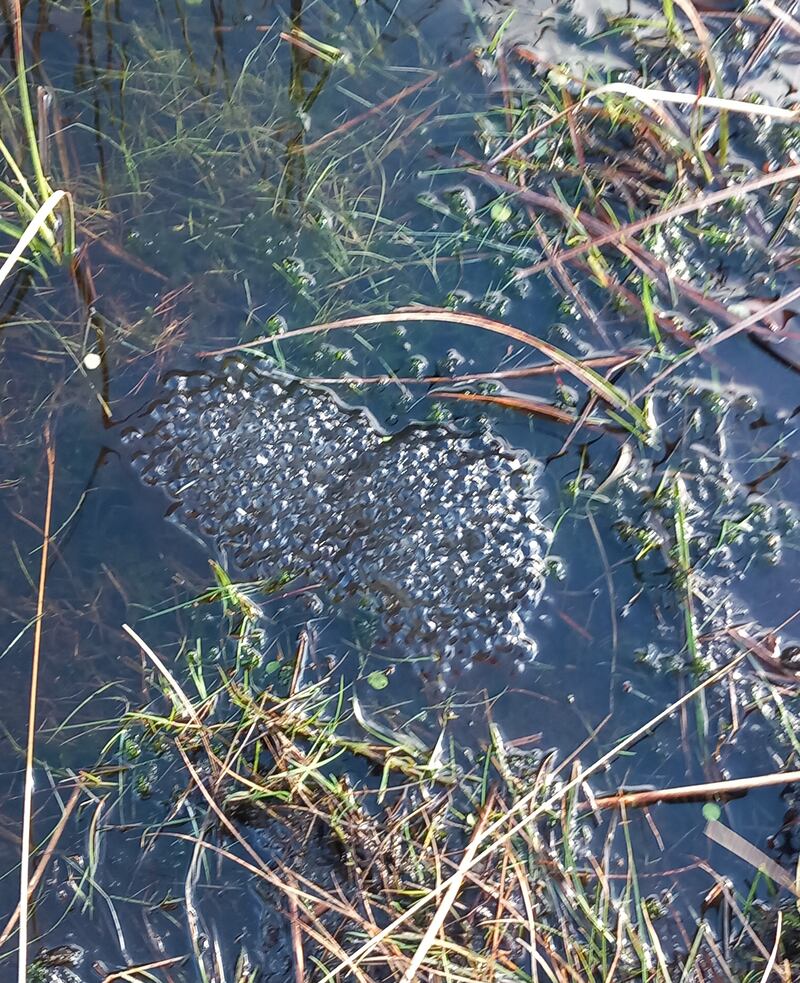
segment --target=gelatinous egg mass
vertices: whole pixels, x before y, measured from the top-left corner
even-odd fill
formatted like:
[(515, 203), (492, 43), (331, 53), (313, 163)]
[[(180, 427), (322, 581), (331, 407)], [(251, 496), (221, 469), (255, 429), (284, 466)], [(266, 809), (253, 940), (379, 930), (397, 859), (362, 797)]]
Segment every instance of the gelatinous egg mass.
[(210, 538), (223, 555), (250, 578), (269, 580), (290, 574), (322, 586), (315, 593), (333, 613), (349, 603), (361, 616), (366, 612), (375, 626), (371, 643), (420, 661), (435, 660), (445, 673), (478, 661), (505, 661), (522, 668), (535, 657), (535, 644), (525, 628), (542, 593), (545, 555), (550, 533), (539, 517), (541, 507), (537, 465), (489, 432), (469, 437), (445, 427), (413, 424), (396, 433), (385, 433), (368, 411), (344, 406), (331, 391), (263, 372), (238, 360), (206, 372), (174, 373), (164, 380), (161, 396), (142, 413), (125, 435), (134, 463), (145, 482), (162, 488), (173, 501), (173, 514), (183, 525)]

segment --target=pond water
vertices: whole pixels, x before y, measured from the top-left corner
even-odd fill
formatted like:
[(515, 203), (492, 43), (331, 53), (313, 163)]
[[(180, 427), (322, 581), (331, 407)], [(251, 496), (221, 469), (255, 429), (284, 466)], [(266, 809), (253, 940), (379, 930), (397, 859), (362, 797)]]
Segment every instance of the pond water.
[[(264, 542), (252, 597), (261, 636), (252, 671), (261, 689), (284, 692), (303, 644), (302, 684), (318, 683), (386, 732), (445, 747), (467, 772), (499, 732), (508, 747), (564, 759), (578, 749), (585, 765), (736, 657), (743, 637), (788, 661), (800, 629), (800, 320), (791, 303), (717, 345), (718, 333), (796, 287), (796, 178), (695, 211), (642, 235), (647, 249), (588, 250), (526, 277), (517, 273), (608, 228), (678, 202), (669, 196), (674, 181), (697, 194), (747, 182), (797, 162), (795, 122), (730, 114), (727, 155), (710, 118), (670, 105), (646, 125), (633, 111), (543, 125), (582, 95), (569, 80), (619, 81), (697, 93), (698, 43), (685, 20), (672, 48), (661, 3), (27, 3), (23, 16), (31, 83), (53, 94), (47, 117), (53, 184), (75, 194), (81, 254), (78, 274), (43, 261), (6, 282), (0, 312), (0, 910), (16, 905), (25, 723), (45, 495), (45, 433), (55, 450), (55, 530), (48, 572), (38, 704), (36, 836), (56, 823), (68, 793), (58, 783), (103, 761), (90, 796), (69, 824), (40, 890), (31, 949), (73, 944), (87, 951), (74, 973), (100, 980), (115, 968), (197, 953), (192, 936), (219, 957), (189, 958), (153, 978), (235, 978), (234, 962), (242, 950), (270, 979), (290, 979), (291, 951), (276, 900), (216, 860), (203, 871), (202, 903), (191, 918), (184, 889), (193, 848), (184, 842), (149, 843), (151, 831), (175, 821), (188, 776), (139, 743), (142, 727), (120, 730), (126, 712), (160, 706), (153, 668), (121, 626), (129, 623), (188, 687), (200, 662), (207, 685), (232, 665), (230, 627), (218, 602), (193, 603), (216, 586), (212, 559), (235, 580), (252, 578), (238, 545), (276, 539), (287, 550), (321, 522), (320, 502), (348, 514), (357, 498), (358, 477), (333, 496), (330, 475), (271, 520), (273, 496), (292, 496), (294, 472), (326, 471), (313, 426), (327, 413), (348, 420), (345, 437), (328, 438), (340, 461), (347, 440), (377, 449), (372, 481), (381, 508), (403, 487), (413, 489), (433, 465), (436, 503), (409, 495), (424, 543), (415, 575), (379, 571), (394, 532), (366, 535), (370, 576), (343, 563), (321, 572), (318, 558), (279, 562), (275, 541)], [(753, 656), (592, 779), (595, 794), (741, 778), (795, 768), (796, 677)], [(384, 645), (374, 629), (402, 582), (411, 613), (442, 583), (457, 626), (484, 581), (511, 568), (481, 489), (505, 485), (493, 470), (465, 492), (435, 441), (493, 441), (525, 460), (535, 490), (536, 562), (542, 582), (513, 604), (526, 656), (521, 659), (493, 621), (481, 629), (489, 643), (455, 670), (421, 641), (421, 625)], [(708, 867), (748, 894), (754, 867), (710, 842), (700, 801), (631, 813), (628, 829), (645, 892), (669, 892), (676, 911), (693, 918), (714, 881)], [(187, 429), (170, 436), (174, 473), (142, 482), (127, 435), (153, 421), (166, 375), (209, 379), (212, 404), (227, 368), (210, 353), (254, 343), (234, 355), (272, 378), (311, 379), (257, 415), (222, 400), (213, 419), (190, 406)], [(738, 3), (696, 4), (712, 40), (721, 85), (727, 96), (793, 107), (799, 38)], [(784, 821), (786, 795), (778, 784), (722, 805), (722, 821), (764, 851)], [(597, 370), (638, 401), (656, 425), (649, 443), (629, 408), (589, 404), (589, 421), (567, 441), (573, 419), (587, 408), (585, 378), (570, 371), (570, 359), (598, 358)], [(293, 827), (251, 829), (259, 849), (301, 869), (334, 866), (323, 843), (297, 858)], [(448, 318), (448, 310), (515, 327), (567, 354), (557, 371), (523, 374), (549, 359), (513, 336)], [(436, 526), (436, 509), (458, 504), (461, 527), (480, 536), (466, 549)], [(12, 29), (3, 37), (4, 125), (13, 119)], [(524, 168), (489, 163), (533, 124)], [(215, 530), (218, 503), (239, 500), (248, 531)], [(369, 315), (377, 319), (353, 328), (281, 338), (307, 325)], [(345, 770), (367, 786), (375, 778), (348, 759)], [(188, 824), (196, 834), (208, 821), (197, 804)], [(435, 321), (419, 319), (412, 308), (445, 308)]]

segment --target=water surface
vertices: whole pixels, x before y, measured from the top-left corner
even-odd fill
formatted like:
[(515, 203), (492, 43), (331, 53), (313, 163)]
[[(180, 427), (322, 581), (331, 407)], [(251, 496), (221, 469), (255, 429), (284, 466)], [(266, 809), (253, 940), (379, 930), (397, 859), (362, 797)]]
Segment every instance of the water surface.
[[(645, 62), (664, 88), (696, 85), (690, 68), (661, 56), (644, 20), (634, 45), (628, 21), (659, 15), (660, 5), (524, 4), (504, 29), (503, 42), (521, 44), (540, 61), (478, 57), (510, 12), (504, 4), (217, 4), (53, 5), (42, 0), (25, 8), (32, 81), (54, 89), (52, 169), (77, 197), (84, 265), (83, 293), (65, 271), (20, 272), (3, 299), (0, 505), (4, 509), (0, 631), (5, 677), (0, 754), (5, 777), (2, 910), (13, 907), (23, 737), (45, 484), (42, 437), (49, 426), (56, 452), (56, 537), (48, 576), (38, 743), (42, 830), (59, 812), (49, 783), (92, 764), (118, 729), (123, 712), (156, 699), (150, 670), (120, 626), (129, 622), (184, 679), (188, 653), (197, 643), (223, 663), (229, 634), (217, 604), (191, 605), (213, 582), (210, 558), (246, 575), (203, 523), (175, 515), (166, 496), (141, 482), (120, 433), (162, 393), (164, 373), (206, 369), (203, 353), (324, 320), (418, 304), (482, 312), (582, 357), (656, 347), (653, 359), (616, 377), (631, 394), (651, 380), (679, 341), (655, 335), (643, 312), (621, 307), (595, 266), (519, 281), (513, 274), (543, 257), (542, 241), (564, 226), (488, 176), (462, 170), (465, 160), (485, 161), (508, 144), (515, 112), (557, 87), (552, 65), (602, 81)], [(743, 333), (683, 367), (657, 388), (653, 409), (662, 433), (651, 447), (606, 429), (583, 429), (562, 455), (567, 426), (539, 416), (438, 397), (433, 383), (340, 384), (342, 377), (452, 375), (520, 369), (542, 361), (525, 345), (445, 321), (381, 326), (262, 344), (252, 356), (270, 370), (327, 381), (383, 429), (445, 424), (467, 433), (484, 428), (537, 463), (537, 513), (548, 529), (547, 576), (525, 623), (535, 660), (493, 655), (450, 683), (419, 686), (420, 651), (370, 649), (359, 612), (341, 613), (332, 590), (312, 612), (302, 596), (279, 604), (262, 595), (264, 687), (307, 632), (314, 641), (309, 672), (345, 680), (371, 717), (433, 746), (444, 726), (467, 762), (486, 747), (490, 720), (510, 743), (594, 759), (739, 651), (726, 629), (737, 625), (757, 637), (793, 618), (798, 589), (797, 335), (792, 326), (779, 337)], [(48, 944), (74, 940), (111, 968), (186, 950), (182, 887), (189, 847), (141, 851), (142, 829), (163, 819), (184, 778), (146, 755), (134, 765), (139, 784), (102, 786), (70, 832), (34, 926)], [(627, 784), (675, 785), (780, 771), (791, 752), (794, 688), (780, 703), (748, 663), (729, 687), (677, 716), (595, 782), (599, 792)], [(647, 245), (675, 272), (727, 309), (780, 295), (795, 285), (786, 262), (797, 250), (790, 190), (749, 198), (749, 207), (688, 217), (672, 236), (655, 234)], [(753, 870), (705, 841), (700, 804), (663, 806), (652, 826), (638, 813), (630, 825), (642, 872), (693, 912), (710, 884), (697, 856), (747, 889)], [(710, 4), (704, 13), (733, 96), (786, 100), (795, 77), (796, 38), (777, 37), (768, 58), (753, 53), (767, 26), (757, 15), (735, 20), (736, 4)], [(204, 887), (206, 929), (228, 953), (264, 925), (249, 888), (227, 870)], [(785, 162), (797, 137), (785, 128), (734, 118), (730, 156), (738, 181)], [(622, 222), (637, 212), (636, 164), (663, 167), (636, 129), (611, 127), (582, 149), (592, 163), (607, 159), (607, 146), (634, 169), (608, 195)], [(534, 144), (528, 188), (578, 199), (582, 186), (563, 135)], [(725, 807), (724, 821), (762, 848), (782, 822), (780, 788), (754, 793)], [(507, 381), (515, 393), (580, 410), (585, 390), (565, 371)], [(707, 307), (656, 283), (659, 310), (690, 332), (710, 320)], [(678, 525), (690, 537), (691, 602), (680, 570)], [(103, 369), (88, 372), (81, 361), (88, 351), (103, 353)], [(90, 860), (97, 822), (103, 825), (103, 855)], [(200, 979), (192, 961), (174, 979)], [(791, 622), (780, 634), (779, 648), (793, 644)], [(626, 467), (616, 468), (623, 445), (634, 450)], [(379, 439), (364, 417), (364, 440)]]

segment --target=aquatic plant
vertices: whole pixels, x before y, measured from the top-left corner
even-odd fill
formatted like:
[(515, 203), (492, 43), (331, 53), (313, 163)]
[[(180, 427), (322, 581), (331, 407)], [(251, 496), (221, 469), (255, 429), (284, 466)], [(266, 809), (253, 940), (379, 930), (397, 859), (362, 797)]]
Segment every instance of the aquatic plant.
[[(24, 225), (16, 227), (5, 220), (0, 221), (0, 230), (12, 238), (14, 245), (0, 268), (0, 286), (4, 282), (31, 245), (51, 256), (57, 262), (71, 258), (75, 248), (75, 222), (73, 201), (69, 191), (53, 189), (45, 172), (45, 161), (50, 160), (47, 145), (49, 141), (47, 107), (49, 97), (45, 89), (40, 89), (38, 131), (34, 119), (28, 85), (25, 58), (20, 0), (12, 0), (12, 24), (16, 70), (16, 84), (13, 90), (19, 104), (17, 112), (6, 102), (3, 108), (13, 127), (17, 117), (21, 118), (24, 136), (15, 149), (7, 140), (0, 139), (0, 152), (18, 187), (13, 187), (7, 180), (0, 181), (0, 189)], [(8, 127), (6, 134), (13, 131)]]

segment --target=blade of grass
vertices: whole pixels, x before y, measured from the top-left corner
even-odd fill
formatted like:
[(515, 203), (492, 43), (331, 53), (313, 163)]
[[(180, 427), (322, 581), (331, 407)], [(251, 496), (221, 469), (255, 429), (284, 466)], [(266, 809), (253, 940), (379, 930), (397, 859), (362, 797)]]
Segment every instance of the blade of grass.
[(40, 157), (38, 151), (38, 135), (34, 121), (27, 83), (22, 26), (22, 14), (20, 0), (12, 0), (14, 49), (17, 73), (17, 88), (28, 145), (30, 155), (40, 199), (44, 200), (49, 198), (52, 194), (52, 190), (43, 171)]
[(355, 316), (287, 331), (278, 336), (265, 336), (253, 341), (212, 351), (199, 352), (199, 357), (210, 357), (259, 348), (278, 342), (283, 343), (288, 339), (329, 331), (371, 325), (410, 322), (431, 322), (461, 324), (509, 337), (538, 351), (584, 384), (601, 399), (628, 415), (639, 429), (642, 436), (646, 435), (648, 426), (645, 415), (623, 392), (581, 361), (550, 344), (520, 329), (477, 314), (451, 311), (439, 308), (416, 308), (406, 311), (395, 311), (383, 314)]
[(689, 525), (686, 512), (687, 493), (683, 479), (679, 475), (674, 482), (674, 517), (678, 572), (683, 593), (682, 604), (684, 611), (684, 620), (687, 649), (691, 660), (692, 667), (696, 670), (698, 657), (697, 636), (694, 611), (694, 594), (692, 585), (693, 569), (691, 558)]
[[(36, 212), (37, 200), (33, 192), (18, 163), (4, 141), (0, 138), (0, 153), (5, 159), (7, 164), (20, 186), (24, 195), (24, 209), (29, 212), (29, 218)], [(6, 193), (9, 193), (8, 187), (3, 181), (3, 187)], [(9, 196), (13, 198), (15, 193), (13, 193)]]
[(48, 220), (53, 214), (59, 204), (65, 200), (69, 212), (72, 208), (71, 199), (67, 192), (59, 190), (52, 193), (36, 213), (17, 242), (0, 269), (0, 286), (4, 282), (11, 271), (18, 262), (25, 250), (45, 227)]

